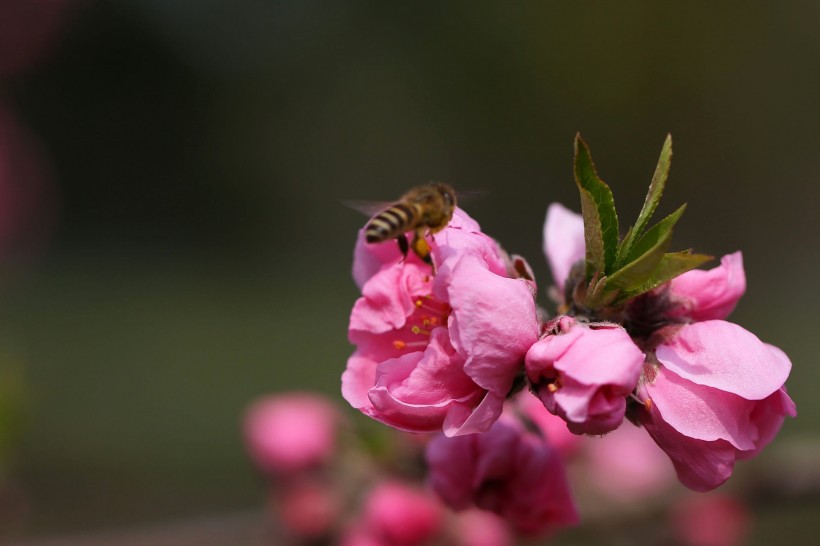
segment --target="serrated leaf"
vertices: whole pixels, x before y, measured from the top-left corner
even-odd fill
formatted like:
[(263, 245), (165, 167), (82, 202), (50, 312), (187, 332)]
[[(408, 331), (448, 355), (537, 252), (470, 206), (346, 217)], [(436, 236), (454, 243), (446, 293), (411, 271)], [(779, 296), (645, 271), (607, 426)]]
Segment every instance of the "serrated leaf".
[(628, 232), (619, 248), (617, 263), (618, 267), (622, 266), (630, 252), (633, 244), (643, 233), (657, 207), (664, 190), (671, 165), (672, 153), (672, 141), (671, 134), (667, 134), (664, 144), (643, 205), (634, 227)]
[(595, 169), (588, 146), (577, 133), (575, 141), (574, 176), (580, 192), (586, 245), (586, 276), (588, 280), (596, 271), (606, 275), (614, 269), (617, 257), (619, 232), (617, 215), (615, 210), (614, 201), (610, 188), (599, 178)]
[(672, 253), (668, 253), (663, 256), (655, 270), (650, 277), (642, 284), (629, 290), (622, 291), (613, 302), (614, 306), (625, 302), (630, 299), (649, 291), (674, 278), (686, 272), (696, 268), (708, 261), (714, 259), (712, 256), (700, 254), (693, 254), (691, 250)]

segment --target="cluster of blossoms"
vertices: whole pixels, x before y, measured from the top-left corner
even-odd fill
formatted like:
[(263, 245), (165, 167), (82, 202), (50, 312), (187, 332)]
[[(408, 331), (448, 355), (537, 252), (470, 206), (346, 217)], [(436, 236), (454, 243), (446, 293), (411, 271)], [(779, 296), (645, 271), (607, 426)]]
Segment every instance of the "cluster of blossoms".
[(725, 319), (746, 289), (740, 251), (723, 257), (719, 266), (707, 271), (693, 269), (708, 258), (687, 252), (665, 254), (672, 228), (683, 208), (644, 232), (665, 183), (672, 146), (668, 139), (640, 219), (620, 241), (610, 192), (595, 172), (583, 141), (576, 141), (576, 180), (582, 193), (583, 217), (555, 203), (548, 208), (543, 243), (556, 286), (553, 294), (558, 312), (552, 316), (537, 306), (535, 280), (524, 259), (509, 255), (459, 208), (446, 228), (428, 236), (432, 265), (411, 254), (405, 258), (394, 243), (367, 244), (361, 232), (356, 246), (353, 273), (362, 294), (350, 315), (349, 340), (357, 347), (342, 377), (342, 395), (355, 408), (377, 420), (403, 431), (440, 434), (427, 447), (429, 482), (446, 504), (458, 510), (473, 506), (500, 514), (519, 532), (534, 533), (575, 523), (578, 517), (557, 448), (532, 414), (521, 410), (520, 397), (537, 398), (549, 413), (563, 420), (568, 431), (577, 435), (605, 435), (619, 428), (626, 419), (642, 427), (671, 460), (681, 483), (698, 492), (714, 489), (729, 479), (736, 461), (751, 458), (772, 441), (786, 417), (797, 414), (784, 386), (792, 364), (782, 351)]

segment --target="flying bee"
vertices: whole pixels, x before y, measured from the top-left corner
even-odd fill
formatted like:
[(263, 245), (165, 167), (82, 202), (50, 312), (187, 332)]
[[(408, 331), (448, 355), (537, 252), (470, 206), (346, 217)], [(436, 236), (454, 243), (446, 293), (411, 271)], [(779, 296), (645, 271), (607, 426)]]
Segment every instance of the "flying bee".
[[(432, 263), (429, 247), (424, 237), (428, 233), (435, 233), (445, 228), (452, 218), (456, 205), (456, 192), (450, 185), (443, 183), (428, 183), (414, 188), (403, 195), (400, 199), (371, 218), (365, 227), (365, 238), (368, 243), (383, 242), (393, 238), (397, 239), (402, 254), (406, 257), (410, 248), (420, 258), (428, 264)], [(408, 231), (414, 231), (413, 243), (408, 242), (406, 235)]]

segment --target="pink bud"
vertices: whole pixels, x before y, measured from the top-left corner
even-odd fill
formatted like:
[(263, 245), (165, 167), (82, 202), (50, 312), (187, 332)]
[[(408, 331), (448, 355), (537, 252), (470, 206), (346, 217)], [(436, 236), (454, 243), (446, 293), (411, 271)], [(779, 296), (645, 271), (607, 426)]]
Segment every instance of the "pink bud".
[(315, 394), (298, 392), (265, 397), (253, 403), (246, 412), (244, 423), (244, 431), (246, 446), (253, 461), (263, 472), (284, 474), (301, 471), (328, 462), (334, 453), (337, 428), (340, 418), (336, 407), (322, 396)]
[(627, 332), (618, 325), (600, 325), (588, 326), (568, 317), (554, 318), (556, 333), (547, 335), (532, 346), (526, 355), (525, 368), (538, 396), (550, 412), (564, 419), (571, 431), (577, 434), (603, 434), (615, 429), (622, 423), (626, 407), (626, 398), (636, 386), (644, 360), (644, 354), (634, 343)]
[(372, 536), (391, 546), (413, 546), (421, 544), (430, 539), (441, 530), (443, 514), (441, 505), (435, 498), (426, 492), (397, 481), (387, 481), (379, 484), (370, 492), (364, 508), (364, 521)]

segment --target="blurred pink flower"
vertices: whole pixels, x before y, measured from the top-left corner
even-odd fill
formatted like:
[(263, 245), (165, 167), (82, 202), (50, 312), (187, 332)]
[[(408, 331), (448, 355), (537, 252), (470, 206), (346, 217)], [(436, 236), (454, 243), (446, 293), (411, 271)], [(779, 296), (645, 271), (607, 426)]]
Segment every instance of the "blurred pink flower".
[(515, 405), (525, 418), (532, 422), (548, 443), (557, 450), (565, 460), (575, 454), (583, 442), (582, 437), (573, 433), (568, 429), (566, 421), (548, 411), (540, 399), (528, 392), (524, 391), (515, 397)]
[(542, 533), (562, 526), (575, 525), (578, 521), (578, 514), (570, 492), (564, 468), (559, 453), (537, 436), (524, 430), (517, 420), (503, 416), (488, 432), (451, 438), (440, 435), (429, 442), (426, 457), (429, 468), (428, 480), (445, 503), (457, 511), (474, 506), (500, 515), (521, 533)]
[(733, 310), (746, 288), (745, 272), (743, 267), (742, 252), (738, 251), (721, 257), (721, 265), (710, 270), (692, 270), (670, 280), (668, 293), (673, 307), (668, 312), (671, 316), (688, 318), (694, 321), (702, 321), (716, 319), (725, 319)]
[(244, 419), (244, 436), (249, 455), (260, 470), (281, 475), (306, 470), (329, 461), (333, 455), (336, 444), (337, 427), (340, 423), (340, 416), (336, 407), (323, 396), (306, 392), (295, 392), (285, 394), (268, 396), (255, 401), (246, 411)]
[(0, 4), (0, 79), (14, 75), (28, 68), (38, 60), (58, 36), (68, 13), (78, 2), (74, 0), (3, 0)]
[(50, 233), (54, 220), (54, 190), (51, 183), (51, 174), (47, 157), (39, 143), (26, 129), (9, 106), (0, 102), (0, 257), (6, 259), (10, 255), (20, 254), (25, 255), (43, 244)]
[(274, 505), (277, 511), (278, 521), (292, 534), (302, 538), (316, 538), (329, 535), (342, 512), (341, 502), (336, 493), (331, 487), (325, 484), (306, 482), (301, 482), (290, 485), (279, 493)]
[(669, 327), (655, 334), (661, 340), (655, 351), (658, 364), (646, 366), (638, 394), (639, 398), (650, 401), (638, 416), (647, 431), (672, 460), (682, 483), (698, 492), (716, 488), (730, 477), (736, 459), (745, 459), (754, 456), (773, 439), (787, 415), (796, 416), (796, 407), (783, 387), (791, 368), (791, 363), (786, 355), (777, 348), (763, 343), (753, 334), (729, 322), (714, 320)]
[(645, 356), (622, 327), (612, 324), (583, 324), (568, 316), (561, 316), (547, 324), (547, 335), (534, 344), (526, 355), (526, 372), (535, 392), (550, 412), (563, 418), (572, 432), (578, 434), (603, 434), (615, 429), (622, 423), (626, 407), (626, 397), (636, 388)]
[(515, 542), (513, 534), (508, 526), (502, 518), (490, 512), (476, 509), (468, 509), (456, 514), (454, 524), (454, 538), (456, 546), (514, 546)]
[(443, 519), (443, 508), (436, 498), (425, 491), (401, 482), (393, 480), (377, 484), (370, 492), (363, 508), (363, 522), (368, 535), (384, 544), (391, 546), (413, 546), (423, 544), (442, 531)]
[(584, 477), (592, 488), (612, 499), (622, 502), (635, 502), (642, 501), (658, 496), (668, 490), (676, 481), (675, 471), (668, 457), (643, 430), (636, 426), (625, 425), (601, 438), (586, 438), (583, 442), (585, 460)]
[(355, 255), (354, 275), (362, 290), (362, 297), (355, 303), (350, 319), (349, 338), (357, 347), (342, 376), (342, 394), (351, 405), (373, 418), (399, 429), (414, 432), (443, 431), (450, 436), (487, 430), (501, 413), (503, 403), (523, 365), (524, 354), (538, 337), (538, 322), (532, 281), (511, 277), (506, 265), (505, 256), (494, 241), (479, 231), (478, 225), (458, 208), (449, 227), (431, 236), (432, 268), (413, 255), (403, 259), (393, 243), (364, 244), (360, 233)]
[(673, 508), (671, 514), (672, 526), (678, 539), (686, 546), (737, 546), (744, 544), (751, 527), (751, 515), (745, 505), (740, 500), (726, 495), (712, 494), (706, 495), (690, 496), (677, 503)]
[(572, 267), (575, 263), (584, 259), (585, 253), (584, 224), (581, 215), (573, 212), (559, 203), (552, 203), (548, 208), (543, 231), (543, 239), (544, 251), (550, 266), (555, 286), (563, 292), (565, 283)]

